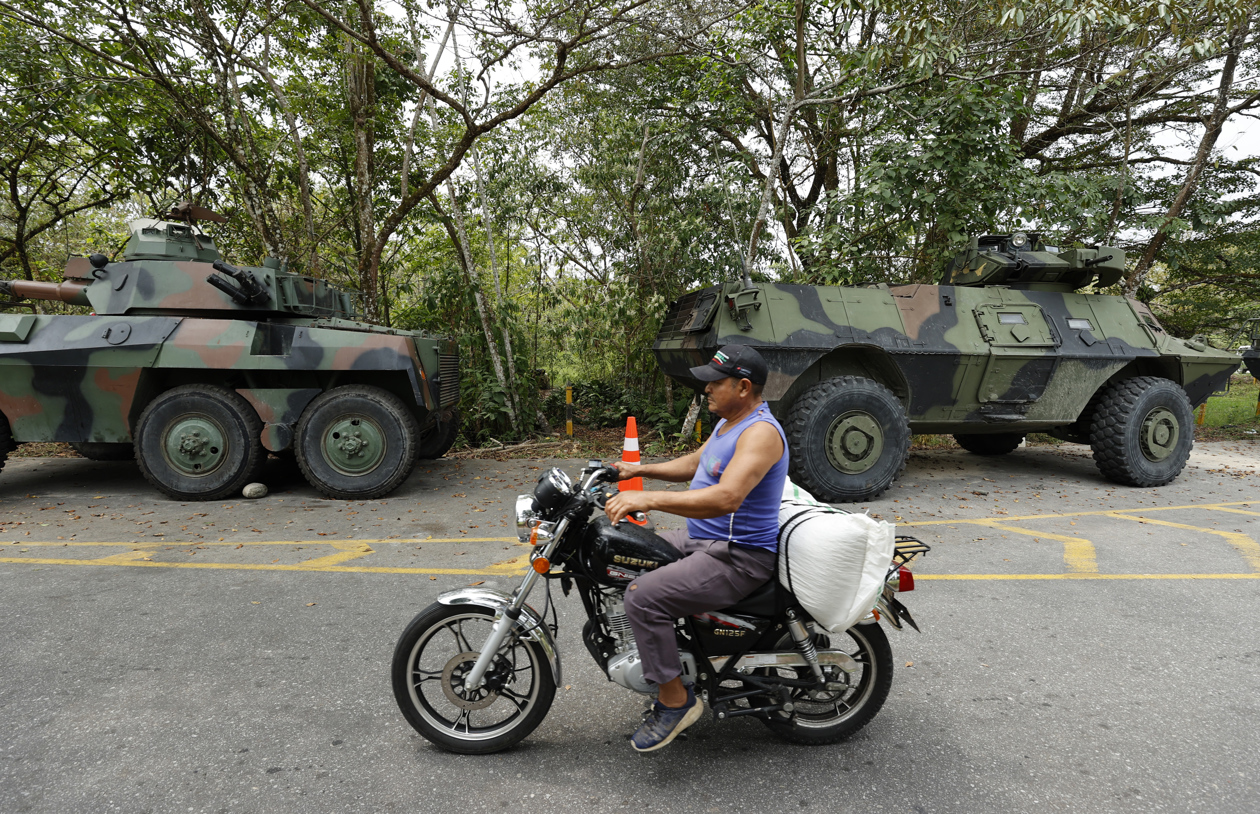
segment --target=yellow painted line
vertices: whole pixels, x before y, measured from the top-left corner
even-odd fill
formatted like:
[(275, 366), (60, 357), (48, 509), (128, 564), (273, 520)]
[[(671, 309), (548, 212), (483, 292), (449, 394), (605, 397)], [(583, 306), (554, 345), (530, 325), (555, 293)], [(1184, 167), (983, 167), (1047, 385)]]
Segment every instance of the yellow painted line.
[(1053, 580), (1249, 580), (1260, 579), (1260, 573), (1188, 574), (1113, 574), (1091, 573), (1039, 574), (921, 574), (915, 573), (915, 582), (932, 580), (949, 581)]
[[(227, 563), (164, 563), (139, 560), (107, 562), (100, 560), (37, 558), (0, 558), (0, 563), (48, 565), (106, 565), (157, 568), (314, 572), (323, 573), (357, 573), (478, 576), (519, 576), (525, 572), (523, 565), (529, 561), (527, 554), (480, 569), (462, 569), (344, 566), (322, 566)], [(1189, 574), (1111, 574), (1089, 573), (1037, 574), (927, 574), (915, 573), (915, 581), (987, 581), (1020, 580), (1243, 580), (1260, 579), (1260, 573)]]
[(278, 545), (305, 546), (349, 544), (366, 544), (373, 545), (473, 542), (518, 542), (517, 537), (488, 537), (484, 538), (442, 538), (438, 539), (400, 538), (379, 539), (331, 538), (308, 540), (230, 540), (218, 541), (194, 540), (97, 541), (0, 541), (0, 548), (11, 547), (23, 548), (36, 547), (71, 547), (168, 546), (184, 548), (192, 546), (274, 546)]
[(1218, 511), (1244, 515), (1260, 517), (1260, 512), (1254, 512), (1231, 508), (1227, 508), (1220, 506), (1208, 507), (1214, 511)]
[(1095, 548), (1091, 541), (1083, 538), (1036, 531), (1012, 526), (993, 520), (967, 520), (962, 522), (1012, 533), (1057, 541), (1064, 543), (1064, 562), (1068, 570), (1073, 573), (1094, 573), (1098, 571)]
[[(524, 569), (516, 568), (515, 559), (478, 569), (414, 568), (400, 567), (334, 566), (324, 565), (318, 566), (271, 564), (222, 563), (167, 563), (138, 560), (128, 561), (102, 562), (108, 559), (6, 558), (0, 557), (0, 563), (34, 564), (39, 565), (106, 565), (140, 567), (226, 570), (285, 571), (332, 573), (363, 573), (484, 576), (504, 576), (524, 574)], [(507, 570), (510, 563), (515, 570)]]
[(1152, 519), (1134, 515), (1114, 513), (1109, 516), (1130, 521), (1215, 535), (1225, 539), (1241, 554), (1253, 571), (1260, 573), (1260, 544), (1246, 534), (1235, 532), (1231, 532), (1196, 526)]
[(147, 547), (129, 551), (94, 559), (84, 560), (84, 562), (89, 562), (100, 565), (121, 565), (130, 564), (148, 557), (155, 551), (151, 545)]
[(338, 553), (321, 557), (304, 560), (298, 564), (308, 567), (317, 567), (338, 565), (374, 553), (374, 549), (365, 543), (361, 543), (349, 541), (345, 541), (331, 544), (336, 548), (340, 549)]
[(1213, 510), (1236, 506), (1248, 506), (1258, 503), (1252, 500), (1227, 503), (1211, 504), (1196, 504), (1162, 507), (1142, 507), (1127, 509), (1111, 509), (1015, 516), (996, 516), (988, 518), (920, 521), (902, 522), (896, 523), (900, 527), (905, 527), (975, 523), (979, 521), (988, 520), (999, 522), (1013, 522), (1042, 519), (1066, 518), (1092, 516), (1107, 516), (1120, 513), (1186, 510)]

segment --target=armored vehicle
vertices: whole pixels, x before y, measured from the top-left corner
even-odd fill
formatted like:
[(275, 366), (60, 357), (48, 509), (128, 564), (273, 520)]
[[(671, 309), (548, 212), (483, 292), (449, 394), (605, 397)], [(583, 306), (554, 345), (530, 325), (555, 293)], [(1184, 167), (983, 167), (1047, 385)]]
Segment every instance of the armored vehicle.
[(869, 500), (881, 494), (905, 467), (911, 434), (953, 434), (962, 448), (984, 456), (1014, 451), (1028, 432), (1042, 432), (1091, 445), (1098, 469), (1110, 480), (1136, 486), (1157, 486), (1173, 481), (1185, 465), (1193, 440), (1192, 410), (1222, 386), (1239, 363), (1238, 355), (1215, 349), (1200, 339), (1182, 340), (1169, 336), (1144, 304), (1130, 298), (1078, 292), (1089, 283), (1115, 284), (1124, 271), (1124, 252), (1111, 246), (1051, 251), (1037, 235), (1018, 234), (978, 237), (945, 268), (940, 285), (841, 287), (732, 283), (691, 292), (671, 305), (653, 347), (664, 373), (698, 390), (703, 384), (689, 377), (688, 368), (705, 363), (724, 344), (745, 344), (760, 350), (771, 370), (763, 395), (785, 428), (791, 455), (791, 478), (821, 498), (832, 502)]
[(1260, 380), (1260, 318), (1248, 320), (1248, 325), (1250, 329), (1249, 345), (1241, 349), (1241, 355), (1246, 369), (1255, 379)]
[(182, 203), (162, 220), (135, 220), (120, 262), (101, 255), (70, 258), (62, 283), (8, 281), (0, 283), (0, 293), (16, 299), (58, 301), (91, 308), (91, 315), (42, 315), (30, 303), (9, 302), (0, 313), (0, 463), (15, 442), (66, 441), (90, 459), (135, 458), (148, 481), (179, 501), (222, 499), (256, 478), (268, 452), (294, 456), (308, 481), (329, 498), (364, 499), (385, 496), (407, 478), (417, 458), (442, 456), (453, 440), (458, 425), (459, 365), (457, 345), (448, 339), (364, 323), (355, 295), (317, 279), (293, 273), (272, 257), (261, 267), (235, 267), (223, 261), (211, 237), (196, 227), (196, 220), (224, 220), (208, 210)]

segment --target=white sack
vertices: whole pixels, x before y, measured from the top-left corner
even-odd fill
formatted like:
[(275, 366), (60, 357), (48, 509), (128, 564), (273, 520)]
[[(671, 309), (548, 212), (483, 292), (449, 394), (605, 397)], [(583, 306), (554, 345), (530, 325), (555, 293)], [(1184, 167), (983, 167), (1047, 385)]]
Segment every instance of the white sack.
[(867, 615), (879, 597), (894, 553), (895, 529), (893, 524), (877, 520), (865, 514), (847, 513), (820, 502), (787, 479), (780, 508), (779, 561), (779, 579), (818, 623), (832, 632), (842, 632)]

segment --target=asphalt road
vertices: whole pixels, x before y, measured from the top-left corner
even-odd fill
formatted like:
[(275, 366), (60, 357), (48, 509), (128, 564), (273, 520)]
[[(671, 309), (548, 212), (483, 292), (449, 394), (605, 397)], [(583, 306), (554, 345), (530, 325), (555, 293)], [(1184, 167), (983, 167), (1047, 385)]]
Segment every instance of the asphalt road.
[(866, 508), (933, 545), (906, 600), (925, 632), (890, 632), (897, 670), (889, 703), (865, 730), (838, 746), (808, 748), (783, 744), (755, 720), (701, 721), (680, 741), (655, 756), (636, 756), (627, 744), (644, 700), (604, 680), (580, 642), (581, 612), (576, 598), (560, 601), (562, 686), (548, 718), (522, 746), (491, 757), (460, 757), (438, 751), (412, 731), (395, 708), (387, 672), (394, 642), (406, 623), (442, 591), (475, 583), (510, 591), (524, 565), (508, 517), (514, 497), (551, 464), (580, 469), (581, 461), (437, 461), (422, 467), (389, 499), (361, 504), (322, 500), (280, 461), (266, 473), (272, 494), (261, 500), (180, 504), (160, 498), (130, 465), (67, 459), (11, 459), (0, 480), (0, 812), (343, 812), (586, 811), (995, 812), (1256, 812), (1260, 798), (1260, 633), (1260, 445), (1199, 444), (1184, 475), (1164, 489), (1124, 489), (1101, 479), (1083, 447), (1033, 448), (992, 460), (957, 452), (915, 453), (900, 483)]

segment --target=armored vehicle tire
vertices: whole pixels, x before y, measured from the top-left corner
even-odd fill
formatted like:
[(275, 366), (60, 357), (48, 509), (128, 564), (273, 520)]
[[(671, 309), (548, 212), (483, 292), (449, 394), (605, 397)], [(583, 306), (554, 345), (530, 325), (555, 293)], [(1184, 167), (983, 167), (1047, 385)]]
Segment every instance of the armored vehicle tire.
[(954, 434), (954, 438), (961, 447), (971, 453), (986, 456), (992, 456), (1008, 454), (1018, 448), (1023, 441), (1025, 436), (1020, 433), (1002, 433), (998, 434)]
[(222, 387), (198, 384), (180, 386), (161, 393), (148, 404), (140, 416), (135, 435), (136, 459), (146, 479), (165, 494), (177, 500), (214, 500), (238, 493), (255, 475), (264, 455), (260, 440), (262, 424), (256, 413), (240, 395)]
[(441, 458), (451, 447), (455, 441), (460, 429), (461, 416), (458, 408), (454, 408), (448, 420), (438, 422), (428, 429), (419, 434), (417, 457), (421, 459), (434, 459)]
[(1108, 385), (1096, 403), (1090, 423), (1090, 442), (1096, 464), (1103, 475), (1114, 482), (1139, 487), (1161, 486), (1174, 480), (1184, 468), (1193, 445), (1193, 412), (1188, 397), (1180, 386), (1167, 379), (1146, 376), (1132, 378)]
[(133, 443), (71, 442), (70, 446), (81, 456), (90, 460), (102, 462), (132, 460), (135, 456), (135, 448)]
[(791, 478), (819, 499), (829, 502), (852, 502), (872, 499), (883, 493), (904, 469), (911, 438), (907, 414), (901, 401), (887, 388), (871, 379), (844, 375), (810, 387), (788, 409), (785, 431), (791, 453)]
[(0, 414), (0, 470), (2, 470), (7, 459), (8, 453), (12, 451), (16, 446), (12, 438), (11, 428), (7, 419), (3, 414)]
[(307, 407), (298, 423), (295, 444), (298, 463), (308, 482), (323, 494), (338, 499), (373, 499), (390, 493), (408, 477), (415, 462), (418, 433), (413, 415), (401, 399), (386, 390), (370, 386), (348, 385), (319, 394)]

